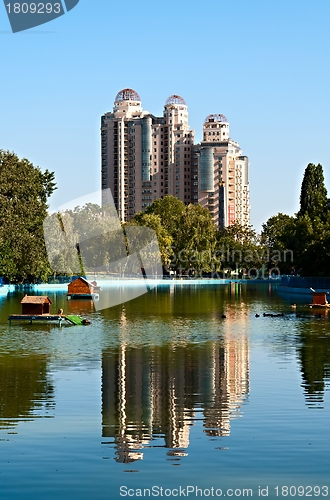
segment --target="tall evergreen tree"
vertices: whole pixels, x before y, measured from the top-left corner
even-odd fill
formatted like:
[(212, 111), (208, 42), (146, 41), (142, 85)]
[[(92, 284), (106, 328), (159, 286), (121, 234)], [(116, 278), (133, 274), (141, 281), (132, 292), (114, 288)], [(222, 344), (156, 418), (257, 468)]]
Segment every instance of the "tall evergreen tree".
[(324, 183), (324, 178), (322, 165), (309, 163), (305, 170), (301, 187), (300, 204), (300, 208), (298, 216), (308, 215), (312, 219), (319, 216), (322, 219), (326, 219), (328, 208), (327, 190)]

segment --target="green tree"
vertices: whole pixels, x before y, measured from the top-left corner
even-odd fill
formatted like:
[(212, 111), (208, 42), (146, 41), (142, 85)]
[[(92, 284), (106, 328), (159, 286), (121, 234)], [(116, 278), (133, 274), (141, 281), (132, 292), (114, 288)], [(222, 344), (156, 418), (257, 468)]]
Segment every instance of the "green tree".
[[(113, 267), (113, 263), (122, 259), (126, 259), (127, 255), (123, 231), (116, 211), (114, 207), (110, 205), (106, 205), (101, 207), (98, 204), (88, 203), (81, 207), (79, 205), (72, 210), (65, 211), (61, 216), (64, 223), (67, 241), (68, 245), (67, 272), (70, 272), (71, 262), (75, 262), (74, 269), (82, 274), (89, 272), (109, 271)], [(80, 270), (78, 271), (76, 263), (78, 247), (79, 248)], [(72, 248), (74, 249), (73, 254), (73, 260), (70, 253)]]
[[(299, 244), (299, 248), (296, 249), (297, 258), (299, 266), (303, 275), (316, 276), (324, 276), (329, 275), (330, 270), (329, 257), (330, 256), (329, 249), (330, 234), (329, 219), (329, 201), (324, 181), (323, 169), (320, 164), (316, 165), (309, 163), (305, 171), (301, 187), (300, 204), (300, 209), (297, 215), (295, 231), (291, 233), (292, 246)], [(292, 239), (293, 233), (296, 239)]]
[(248, 272), (250, 268), (259, 269), (266, 268), (268, 256), (267, 247), (261, 243), (260, 238), (252, 226), (243, 225), (236, 221), (235, 223), (219, 231), (217, 237), (217, 256), (221, 261), (223, 269), (238, 269), (241, 274)]
[(327, 190), (324, 183), (324, 178), (322, 165), (309, 163), (305, 170), (301, 187), (300, 204), (300, 208), (298, 216), (303, 216), (307, 214), (312, 218), (318, 216), (325, 220), (328, 212), (328, 207)]
[[(298, 227), (296, 217), (287, 215), (279, 212), (277, 215), (269, 218), (266, 223), (262, 224), (261, 241), (264, 246), (268, 248), (271, 262), (279, 268), (282, 274), (290, 274), (294, 268), (300, 268), (299, 258), (299, 254), (301, 250), (300, 243), (302, 235), (305, 230), (303, 224)], [(296, 234), (297, 230), (300, 235), (299, 238)]]
[(180, 272), (192, 269), (199, 271), (208, 271), (212, 270), (214, 260), (213, 255), (216, 239), (216, 229), (209, 210), (199, 205), (186, 205), (173, 196), (169, 195), (157, 200), (144, 212), (137, 213), (129, 224), (149, 227), (155, 230), (156, 232), (163, 265), (173, 268)]
[[(330, 236), (329, 202), (325, 185), (322, 166), (309, 163), (305, 170), (301, 186), (300, 205), (300, 211), (293, 217), (280, 213), (276, 216), (271, 217), (263, 226), (262, 233), (262, 242), (279, 255), (278, 266), (282, 273), (289, 273), (294, 270), (305, 276), (326, 276), (330, 274), (329, 252)], [(285, 260), (285, 256), (292, 257)]]
[(261, 241), (268, 247), (272, 249), (283, 250), (287, 249), (287, 233), (292, 229), (292, 225), (295, 225), (296, 218), (282, 213), (278, 213), (277, 215), (269, 218), (266, 223), (262, 224)]
[(147, 227), (154, 230), (156, 234), (158, 242), (159, 249), (161, 256), (163, 266), (168, 266), (171, 260), (171, 256), (170, 249), (173, 243), (173, 239), (171, 235), (167, 232), (166, 228), (162, 225), (160, 216), (153, 213), (140, 212), (129, 222), (124, 226), (140, 226)]
[(79, 258), (77, 251), (78, 235), (74, 232), (73, 221), (73, 217), (69, 210), (62, 213), (52, 213), (47, 216), (44, 222), (44, 232), (49, 262), (53, 272), (54, 281), (57, 274), (81, 274)]
[(13, 282), (33, 281), (40, 277), (45, 279), (51, 272), (46, 253), (43, 231), (43, 222), (47, 214), (47, 200), (56, 188), (54, 180), (54, 173), (47, 171), (43, 172), (26, 159), (19, 159), (16, 153), (0, 150), (0, 273)]
[(174, 239), (172, 263), (178, 271), (190, 269), (198, 271), (209, 271), (214, 270), (214, 252), (216, 241), (216, 228), (211, 215), (208, 209), (204, 208), (200, 205), (190, 205), (184, 207), (181, 217), (178, 221), (177, 228)]
[(330, 276), (330, 221), (323, 221), (319, 216), (312, 219), (306, 214), (302, 217), (298, 217), (295, 229), (291, 235), (291, 245), (294, 250), (295, 255), (300, 274), (307, 276)]
[(163, 198), (158, 199), (153, 202), (145, 211), (146, 214), (151, 214), (158, 215), (160, 218), (161, 224), (168, 234), (173, 237), (177, 234), (178, 226), (180, 222), (182, 215), (185, 211), (185, 207), (184, 203), (177, 198), (171, 195), (168, 195)]

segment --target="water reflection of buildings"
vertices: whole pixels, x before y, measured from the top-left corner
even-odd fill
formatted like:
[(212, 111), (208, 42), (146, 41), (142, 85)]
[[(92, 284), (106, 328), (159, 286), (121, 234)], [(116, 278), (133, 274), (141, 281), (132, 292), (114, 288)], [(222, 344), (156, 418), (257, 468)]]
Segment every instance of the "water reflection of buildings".
[(249, 391), (249, 344), (246, 336), (232, 338), (230, 332), (220, 341), (214, 341), (203, 344), (171, 345), (152, 347), (131, 348), (124, 344), (119, 348), (104, 353), (102, 364), (102, 424), (104, 437), (113, 437), (116, 448), (116, 461), (127, 463), (143, 458), (143, 447), (152, 446), (151, 441), (160, 438), (164, 438), (166, 448), (173, 449), (168, 453), (178, 456), (186, 455), (185, 449), (189, 446), (190, 427), (202, 418), (205, 433), (210, 436), (227, 436), (230, 432), (230, 420), (239, 414), (241, 406)]
[(75, 299), (68, 300), (66, 305), (66, 310), (71, 314), (84, 314), (93, 313), (94, 311), (94, 304), (93, 300), (86, 299), (82, 299), (74, 298)]

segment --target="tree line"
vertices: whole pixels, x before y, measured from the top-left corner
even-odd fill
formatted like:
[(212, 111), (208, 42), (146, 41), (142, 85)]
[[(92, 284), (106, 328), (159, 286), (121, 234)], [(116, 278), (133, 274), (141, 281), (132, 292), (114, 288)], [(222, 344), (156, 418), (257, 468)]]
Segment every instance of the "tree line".
[(298, 213), (293, 216), (280, 213), (270, 218), (262, 227), (262, 242), (269, 248), (280, 251), (287, 249), (291, 250), (293, 258), (289, 266), (285, 263), (279, 263), (282, 274), (292, 272), (305, 276), (330, 276), (330, 201), (327, 196), (327, 190), (325, 186), (322, 166), (309, 163), (305, 170), (301, 186), (300, 207)]
[[(60, 214), (49, 214), (47, 202), (52, 193), (57, 189), (54, 172), (42, 171), (26, 159), (19, 159), (15, 153), (0, 150), (0, 276), (13, 283), (44, 281), (53, 275), (92, 272), (95, 268), (107, 270), (108, 263), (121, 262), (127, 255), (127, 242), (124, 235), (133, 227), (148, 227), (156, 233), (164, 271), (180, 274), (201, 275), (206, 273), (220, 277), (233, 275), (266, 277), (270, 274), (298, 274), (308, 276), (329, 276), (330, 228), (329, 215), (330, 205), (325, 186), (322, 166), (310, 163), (307, 167), (302, 181), (299, 212), (293, 216), (280, 213), (270, 218), (262, 226), (261, 235), (251, 227), (237, 223), (220, 230), (213, 221), (209, 211), (199, 205), (187, 205), (171, 195), (155, 200), (145, 211), (138, 213), (128, 222), (121, 225), (112, 207), (101, 207), (91, 203)], [(61, 247), (65, 227), (65, 245)], [(123, 239), (123, 244), (118, 244), (119, 238)], [(45, 235), (48, 245), (46, 250)]]
[(14, 283), (21, 283), (25, 281), (34, 281), (38, 278), (45, 281), (52, 271), (49, 265), (46, 252), (43, 233), (43, 222), (47, 215), (48, 206), (47, 201), (56, 188), (54, 173), (47, 170), (43, 172), (26, 159), (19, 159), (16, 153), (0, 150), (0, 276)]

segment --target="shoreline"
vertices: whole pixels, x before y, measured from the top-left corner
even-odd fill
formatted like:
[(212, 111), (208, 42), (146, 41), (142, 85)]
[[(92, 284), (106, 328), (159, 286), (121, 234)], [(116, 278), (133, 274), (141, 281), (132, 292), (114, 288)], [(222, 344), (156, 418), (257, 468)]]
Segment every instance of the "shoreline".
[[(154, 279), (148, 278), (144, 279), (134, 278), (113, 278), (115, 279), (103, 280), (98, 280), (98, 286), (107, 288), (113, 286), (144, 286), (148, 285), (153, 287), (158, 286), (172, 286), (195, 285), (217, 285), (217, 286), (233, 284), (269, 284), (280, 285), (280, 279), (265, 278), (255, 279), (213, 279), (209, 278), (187, 279), (182, 278), (176, 279)], [(48, 284), (44, 284), (18, 285), (4, 285), (0, 287), (0, 294), (5, 294), (9, 292), (21, 291), (24, 292), (35, 292), (43, 290), (66, 291), (68, 287), (68, 283), (59, 284)]]

